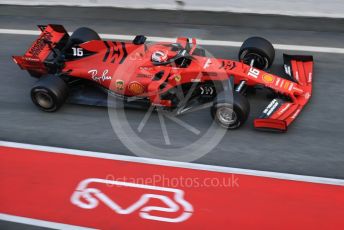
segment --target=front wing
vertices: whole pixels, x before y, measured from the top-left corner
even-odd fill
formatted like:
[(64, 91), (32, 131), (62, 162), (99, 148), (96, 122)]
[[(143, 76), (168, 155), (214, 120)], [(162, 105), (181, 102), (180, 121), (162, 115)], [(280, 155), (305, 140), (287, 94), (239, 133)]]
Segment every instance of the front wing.
[(284, 54), (284, 63), (285, 71), (292, 79), (296, 84), (297, 84), (295, 88), (299, 91), (297, 95), (287, 95), (291, 98), (291, 102), (286, 102), (282, 99), (277, 98), (273, 99), (265, 109), (259, 118), (255, 119), (254, 124), (255, 128), (265, 130), (270, 130), (275, 131), (286, 132), (288, 127), (296, 118), (304, 107), (308, 102), (311, 96), (312, 92), (313, 64), (313, 56), (306, 56), (288, 55)]

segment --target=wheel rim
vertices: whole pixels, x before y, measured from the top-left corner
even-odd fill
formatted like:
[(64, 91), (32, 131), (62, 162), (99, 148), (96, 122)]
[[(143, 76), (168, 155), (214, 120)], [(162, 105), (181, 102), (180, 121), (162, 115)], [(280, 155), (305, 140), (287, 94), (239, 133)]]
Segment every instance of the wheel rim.
[(267, 58), (255, 53), (247, 53), (243, 59), (243, 62), (248, 65), (252, 64), (251, 63), (251, 60), (254, 60), (254, 67), (258, 68), (259, 69), (267, 69), (269, 66), (269, 62)]
[(53, 107), (54, 103), (53, 99), (49, 93), (44, 91), (37, 91), (36, 93), (35, 91), (34, 97), (38, 105), (45, 109), (48, 109)]
[(235, 124), (237, 121), (237, 116), (235, 112), (234, 112), (232, 108), (226, 107), (221, 107), (217, 109), (217, 115), (218, 119), (223, 125), (228, 126)]

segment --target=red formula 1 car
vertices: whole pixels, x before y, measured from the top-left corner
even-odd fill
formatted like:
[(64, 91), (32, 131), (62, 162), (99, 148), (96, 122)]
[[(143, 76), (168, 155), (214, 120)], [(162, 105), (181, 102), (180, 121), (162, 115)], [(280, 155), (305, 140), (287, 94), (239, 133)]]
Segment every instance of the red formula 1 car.
[(261, 37), (251, 37), (244, 42), (239, 51), (239, 61), (214, 58), (207, 55), (205, 50), (197, 46), (196, 39), (177, 38), (175, 43), (163, 43), (145, 44), (146, 37), (142, 35), (136, 36), (134, 40), (129, 42), (111, 41), (102, 40), (96, 32), (88, 28), (79, 28), (70, 36), (62, 25), (39, 26), (42, 33), (29, 50), (22, 56), (13, 56), (14, 60), (20, 67), (39, 79), (31, 91), (32, 100), (41, 109), (49, 112), (56, 111), (67, 99), (87, 104), (104, 105), (104, 100), (99, 99), (94, 100), (82, 94), (82, 89), (89, 87), (102, 90), (109, 95), (120, 98), (127, 104), (133, 104), (143, 106), (155, 106), (161, 110), (172, 111), (177, 115), (188, 111), (192, 111), (195, 105), (210, 105), (212, 115), (216, 122), (228, 129), (234, 129), (239, 127), (247, 120), (249, 113), (249, 103), (245, 96), (249, 89), (257, 87), (270, 89), (273, 93), (274, 97), (264, 110), (259, 118), (254, 120), (254, 128), (281, 131), (286, 131), (288, 127), (298, 115), (311, 97), (313, 61), (312, 56), (306, 56), (284, 55), (285, 71), (289, 75), (288, 79), (277, 76), (266, 71), (273, 63), (275, 52), (271, 43)]

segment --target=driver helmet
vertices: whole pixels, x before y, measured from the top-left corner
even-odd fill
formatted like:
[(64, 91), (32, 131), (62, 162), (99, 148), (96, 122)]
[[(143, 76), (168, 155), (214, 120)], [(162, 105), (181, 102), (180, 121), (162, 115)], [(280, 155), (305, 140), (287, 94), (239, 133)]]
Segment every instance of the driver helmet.
[(160, 51), (155, 51), (152, 55), (151, 59), (153, 60), (151, 61), (162, 63), (162, 62), (166, 62), (168, 59), (168, 55), (167, 51), (163, 51), (159, 50)]

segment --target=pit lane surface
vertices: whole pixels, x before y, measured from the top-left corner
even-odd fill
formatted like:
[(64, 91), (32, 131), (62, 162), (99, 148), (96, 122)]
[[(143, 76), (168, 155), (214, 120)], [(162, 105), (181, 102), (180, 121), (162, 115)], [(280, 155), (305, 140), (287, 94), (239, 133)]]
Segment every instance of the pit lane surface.
[[(253, 118), (257, 116), (269, 101), (264, 101), (264, 95), (250, 96), (252, 113), (246, 125), (239, 130), (227, 133), (219, 145), (205, 156), (195, 162), (199, 163), (270, 171), (344, 179), (344, 159), (343, 150), (344, 124), (342, 120), (344, 96), (342, 88), (344, 84), (342, 63), (344, 63), (344, 55), (327, 53), (313, 53), (315, 60), (313, 98), (286, 134), (267, 133), (254, 131), (252, 127)], [(129, 155), (133, 155), (121, 142), (113, 131), (105, 108), (100, 108), (67, 104), (57, 113), (43, 113), (33, 106), (29, 97), (29, 91), (35, 80), (19, 69), (11, 59), (11, 55), (20, 55), (26, 50), (35, 38), (35, 36), (0, 34), (0, 45), (1, 80), (0, 89), (0, 140), (13, 141), (27, 143)], [(256, 35), (265, 37), (274, 43), (298, 45), (328, 46), (343, 48), (343, 33), (340, 28), (328, 31), (328, 27), (318, 27), (308, 31), (306, 24), (301, 31), (302, 25), (295, 25), (299, 30), (291, 30), (290, 25), (285, 29), (276, 28), (279, 18), (273, 21), (265, 19), (263, 28), (252, 27), (255, 22), (237, 22), (237, 25), (199, 25), (187, 22), (173, 23), (148, 21), (144, 22), (132, 20), (91, 19), (76, 10), (74, 16), (50, 16), (48, 8), (45, 15), (29, 15), (27, 8), (26, 16), (13, 15), (6, 15), (5, 6), (1, 6), (0, 28), (11, 29), (35, 29), (36, 24), (56, 23), (63, 24), (70, 32), (81, 26), (88, 26), (100, 33), (125, 34), (144, 34), (148, 36), (163, 36), (168, 37), (185, 36), (205, 39), (241, 41), (250, 36)], [(238, 48), (212, 46), (206, 48), (216, 57), (236, 59)], [(176, 138), (178, 142), (171, 145), (187, 144), (190, 140), (188, 132), (179, 134), (178, 125), (166, 120), (171, 139)], [(199, 129), (206, 128), (211, 120), (209, 112), (190, 114), (187, 119), (196, 121)], [(153, 143), (158, 144), (163, 141), (159, 122), (149, 122), (151, 132), (147, 139)], [(272, 72), (282, 74), (282, 51), (278, 49)], [(129, 118), (141, 113), (141, 118), (145, 115), (144, 111), (129, 111)], [(133, 119), (132, 124), (137, 126), (141, 120)], [(289, 53), (310, 54), (305, 52), (287, 52)], [(134, 12), (129, 17), (135, 18)], [(142, 11), (140, 17), (144, 16)]]

